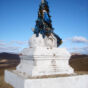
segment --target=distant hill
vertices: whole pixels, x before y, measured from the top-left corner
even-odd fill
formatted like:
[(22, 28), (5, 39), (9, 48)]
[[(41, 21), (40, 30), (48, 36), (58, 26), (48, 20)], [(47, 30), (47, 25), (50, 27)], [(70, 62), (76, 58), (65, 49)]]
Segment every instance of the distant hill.
[[(71, 56), (69, 63), (75, 70), (76, 71), (88, 71), (88, 55), (81, 55), (75, 54)], [(4, 53), (0, 53), (0, 67), (15, 67), (19, 64), (20, 60), (20, 58), (18, 54)]]
[(72, 67), (77, 71), (88, 71), (88, 55), (79, 55), (75, 54), (77, 55), (72, 55), (70, 61), (69, 62)]
[(0, 59), (14, 59), (18, 60), (19, 59), (19, 55), (17, 54), (15, 54), (3, 52), (4, 53), (0, 53)]
[(19, 63), (20, 62), (20, 58), (18, 54), (7, 53), (3, 52), (5, 53), (0, 53), (0, 68), (5, 67), (16, 67)]

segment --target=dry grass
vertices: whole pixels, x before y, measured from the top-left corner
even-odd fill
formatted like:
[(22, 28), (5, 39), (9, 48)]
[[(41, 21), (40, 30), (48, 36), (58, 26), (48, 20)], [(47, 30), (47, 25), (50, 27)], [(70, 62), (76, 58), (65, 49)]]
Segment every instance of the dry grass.
[(13, 88), (11, 85), (7, 84), (4, 80), (4, 70), (6, 69), (11, 70), (12, 69), (16, 69), (12, 67), (13, 68), (0, 68), (0, 88)]

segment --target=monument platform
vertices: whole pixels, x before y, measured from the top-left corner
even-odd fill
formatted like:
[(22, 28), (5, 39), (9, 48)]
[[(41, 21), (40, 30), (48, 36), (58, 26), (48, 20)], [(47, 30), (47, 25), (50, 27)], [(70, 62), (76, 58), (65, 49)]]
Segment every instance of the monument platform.
[(88, 88), (88, 75), (76, 75), (63, 77), (59, 77), (53, 78), (54, 77), (48, 78), (32, 78), (26, 75), (27, 74), (22, 74), (14, 70), (15, 71), (10, 71), (6, 70), (5, 73), (5, 81), (10, 84), (13, 85), (14, 88)]

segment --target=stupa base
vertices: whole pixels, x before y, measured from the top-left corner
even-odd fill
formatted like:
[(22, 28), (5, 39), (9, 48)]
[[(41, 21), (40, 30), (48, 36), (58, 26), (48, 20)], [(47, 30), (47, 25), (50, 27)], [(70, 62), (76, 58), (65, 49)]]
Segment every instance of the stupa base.
[(20, 64), (16, 67), (16, 70), (22, 73), (27, 74), (32, 77), (37, 76), (51, 75), (58, 74), (72, 74), (74, 73), (74, 69), (69, 65), (69, 60), (71, 55), (70, 54), (65, 48), (52, 48), (52, 49), (45, 47), (41, 48), (43, 47), (38, 47), (40, 48), (32, 48), (24, 49), (21, 56), (20, 55), (21, 60)]
[(76, 75), (72, 76), (60, 77), (55, 77), (53, 78), (54, 77), (48, 78), (49, 77), (45, 78), (41, 78), (43, 79), (39, 78), (31, 78), (26, 75), (27, 74), (22, 74), (14, 70), (15, 71), (10, 71), (6, 70), (5, 73), (5, 81), (9, 84), (13, 86), (15, 88), (88, 88), (88, 75)]

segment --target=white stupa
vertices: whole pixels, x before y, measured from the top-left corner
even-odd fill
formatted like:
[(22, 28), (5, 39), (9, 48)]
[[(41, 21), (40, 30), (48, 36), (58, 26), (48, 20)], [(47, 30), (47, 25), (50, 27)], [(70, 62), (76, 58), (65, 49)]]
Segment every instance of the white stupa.
[[(86, 79), (86, 77), (88, 82), (88, 77), (87, 75), (83, 76), (79, 76), (71, 77), (73, 76), (64, 77), (55, 77), (56, 75), (70, 75), (74, 74), (74, 70), (69, 64), (69, 60), (71, 56), (71, 54), (65, 49), (67, 48), (58, 48), (57, 45), (57, 39), (52, 32), (50, 35), (51, 36), (45, 36), (45, 39), (40, 32), (38, 36), (35, 35), (37, 34), (33, 34), (29, 41), (29, 48), (26, 48), (21, 51), (20, 62), (20, 63), (16, 68), (16, 70), (12, 70), (10, 71), (6, 70), (5, 73), (5, 81), (10, 84), (15, 88), (88, 88), (88, 83), (87, 85)], [(45, 0), (42, 0), (42, 2), (43, 4)], [(48, 76), (52, 78), (47, 78)], [(39, 79), (36, 77), (40, 77)], [(53, 78), (54, 76), (55, 78)]]
[[(23, 55), (19, 57), (21, 57), (21, 63), (18, 65), (16, 70), (19, 72), (27, 74), (29, 76), (35, 77), (38, 76), (50, 75), (63, 74), (73, 74), (74, 72), (75, 71), (71, 68), (73, 67), (70, 67), (69, 62), (70, 56), (71, 56), (69, 52), (64, 48), (57, 48), (57, 42), (56, 38), (52, 35), (49, 37), (45, 37), (44, 39), (40, 33), (39, 36), (40, 37), (36, 37), (35, 33), (30, 39), (29, 42), (29, 48), (23, 49), (21, 53)], [(53, 39), (52, 41), (50, 38), (50, 37)]]

